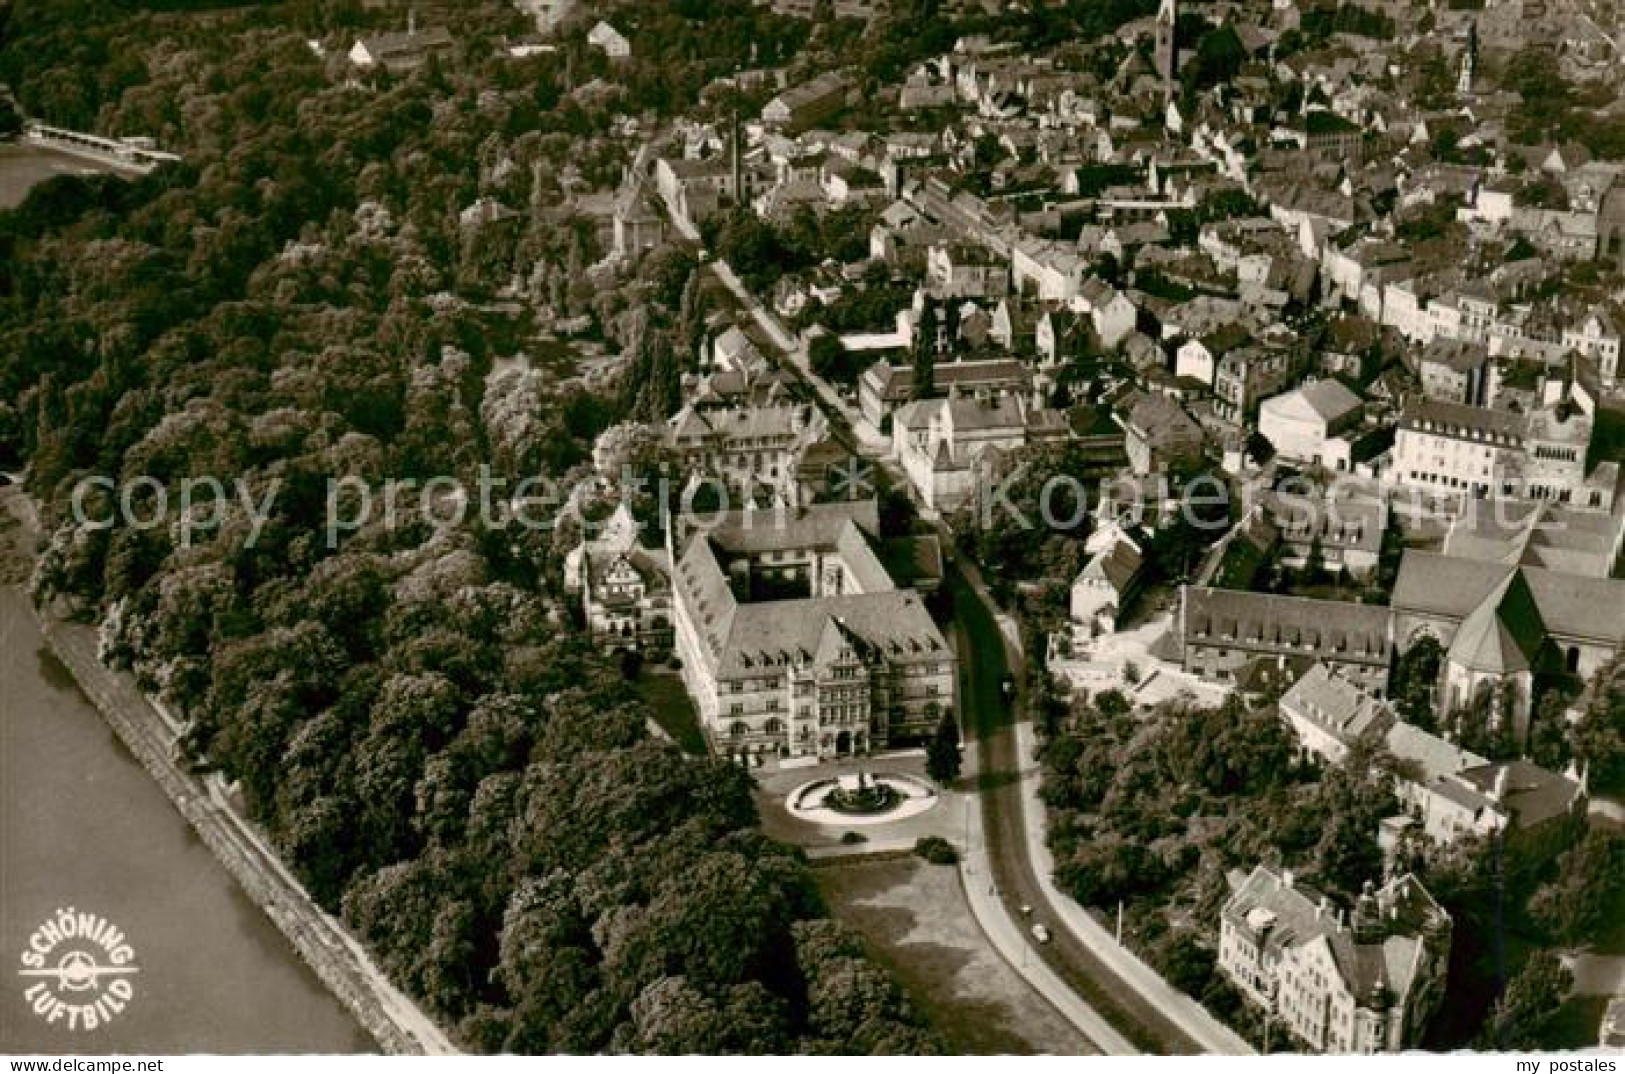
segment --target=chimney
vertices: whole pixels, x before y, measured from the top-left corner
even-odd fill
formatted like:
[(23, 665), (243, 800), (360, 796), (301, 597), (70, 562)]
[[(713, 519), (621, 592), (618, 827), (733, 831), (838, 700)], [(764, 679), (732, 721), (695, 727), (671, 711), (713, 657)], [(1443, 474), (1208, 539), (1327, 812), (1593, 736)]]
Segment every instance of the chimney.
[(1328, 897), (1322, 895), (1316, 908), (1315, 916), (1317, 922), (1328, 916), (1330, 908)]
[(1292, 889), (1295, 885), (1295, 876), (1293, 871), (1285, 868), (1282, 872), (1282, 877), (1281, 882), (1283, 887), (1287, 889)]
[(1490, 797), (1498, 803), (1503, 802), (1509, 789), (1510, 767), (1502, 764), (1497, 771)]

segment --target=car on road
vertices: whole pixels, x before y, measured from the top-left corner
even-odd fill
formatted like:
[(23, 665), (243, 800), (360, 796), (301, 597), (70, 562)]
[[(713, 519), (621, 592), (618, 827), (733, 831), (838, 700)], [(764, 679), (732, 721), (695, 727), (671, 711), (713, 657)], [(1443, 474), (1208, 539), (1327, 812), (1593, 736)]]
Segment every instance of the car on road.
[(1034, 924), (1032, 928), (1032, 934), (1039, 944), (1049, 944), (1051, 937), (1050, 932), (1044, 924)]

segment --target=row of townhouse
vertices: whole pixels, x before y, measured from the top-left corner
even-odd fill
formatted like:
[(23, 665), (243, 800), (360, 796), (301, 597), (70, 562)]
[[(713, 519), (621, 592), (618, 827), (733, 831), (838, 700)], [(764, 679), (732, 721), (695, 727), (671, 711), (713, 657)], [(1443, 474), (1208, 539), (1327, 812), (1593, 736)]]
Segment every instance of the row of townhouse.
[[(1592, 360), (1604, 385), (1611, 387), (1619, 381), (1622, 346), (1625, 342), (1619, 308), (1608, 302), (1581, 307), (1503, 299), (1501, 291), (1519, 292), (1527, 286), (1508, 265), (1481, 279), (1463, 279), (1460, 271), (1422, 272), (1404, 247), (1368, 236), (1344, 248), (1329, 242), (1322, 253), (1321, 271), (1329, 296), (1357, 304), (1362, 313), (1413, 343), (1424, 346), (1438, 340), (1484, 344), (1492, 355), (1554, 362), (1572, 351)], [(1550, 268), (1532, 260), (1528, 272), (1548, 272)]]

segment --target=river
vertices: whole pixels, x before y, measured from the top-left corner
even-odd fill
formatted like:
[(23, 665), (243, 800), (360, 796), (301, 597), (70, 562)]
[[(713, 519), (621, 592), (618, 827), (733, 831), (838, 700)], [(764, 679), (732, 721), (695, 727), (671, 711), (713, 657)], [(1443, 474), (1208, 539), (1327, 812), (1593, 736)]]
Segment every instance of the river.
[[(17, 588), (0, 584), (0, 1053), (251, 1053), (372, 1051), (373, 1043), (215, 859), (102, 719), (48, 649)], [(127, 977), (132, 994), (125, 1008), (97, 1029), (72, 1031), (36, 1016), (24, 993), (35, 979), (20, 976), (22, 952), (38, 926), (66, 906), (103, 916), (125, 933), (138, 972)]]

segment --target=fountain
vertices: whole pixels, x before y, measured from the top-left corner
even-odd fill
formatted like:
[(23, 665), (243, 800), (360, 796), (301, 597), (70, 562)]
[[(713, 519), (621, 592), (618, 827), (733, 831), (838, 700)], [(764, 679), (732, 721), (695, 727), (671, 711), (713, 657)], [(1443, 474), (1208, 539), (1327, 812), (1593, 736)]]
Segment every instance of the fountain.
[(931, 808), (938, 800), (936, 790), (925, 781), (906, 775), (894, 773), (871, 774), (864, 769), (857, 772), (814, 780), (796, 789), (787, 798), (786, 807), (793, 816), (816, 823), (834, 825), (862, 825), (889, 822), (917, 815)]
[(829, 808), (841, 813), (855, 815), (872, 815), (886, 812), (895, 806), (902, 793), (891, 785), (877, 781), (865, 771), (860, 769), (856, 774), (837, 777), (836, 786), (824, 797), (824, 804)]

